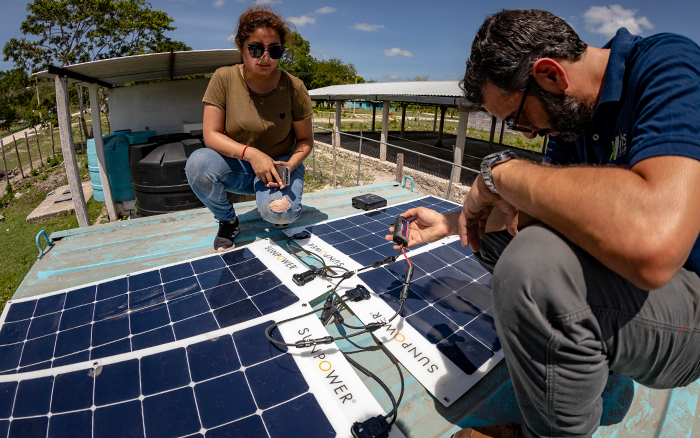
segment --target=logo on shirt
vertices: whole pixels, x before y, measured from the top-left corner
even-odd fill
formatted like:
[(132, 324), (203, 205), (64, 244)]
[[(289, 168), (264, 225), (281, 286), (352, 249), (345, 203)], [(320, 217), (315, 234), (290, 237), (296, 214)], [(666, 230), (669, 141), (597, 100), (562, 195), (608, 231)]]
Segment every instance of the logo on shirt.
[(621, 133), (621, 131), (617, 131), (619, 132), (612, 142), (612, 152), (609, 159), (611, 162), (614, 161), (620, 157), (625, 155), (627, 152), (627, 145), (626, 134)]
[(286, 114), (284, 113), (282, 113), (279, 115), (281, 119), (284, 119)]

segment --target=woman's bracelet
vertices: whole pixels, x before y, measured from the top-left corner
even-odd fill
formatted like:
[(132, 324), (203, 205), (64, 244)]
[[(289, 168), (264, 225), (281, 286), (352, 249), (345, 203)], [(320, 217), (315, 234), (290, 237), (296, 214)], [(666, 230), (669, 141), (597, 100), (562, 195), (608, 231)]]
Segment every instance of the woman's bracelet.
[(248, 147), (251, 147), (248, 145), (246, 145), (243, 150), (241, 157), (241, 160), (248, 161), (246, 160), (245, 160), (244, 155), (245, 157), (245, 153)]

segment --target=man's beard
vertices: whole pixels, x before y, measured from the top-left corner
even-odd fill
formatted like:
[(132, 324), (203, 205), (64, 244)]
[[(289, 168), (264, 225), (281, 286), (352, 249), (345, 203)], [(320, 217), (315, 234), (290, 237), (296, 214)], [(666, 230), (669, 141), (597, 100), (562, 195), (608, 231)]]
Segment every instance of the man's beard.
[(542, 103), (548, 118), (547, 124), (552, 127), (552, 129), (539, 131), (538, 134), (545, 135), (551, 132), (555, 133), (557, 137), (567, 142), (574, 142), (583, 131), (586, 123), (590, 120), (595, 109), (595, 102), (592, 100), (578, 101), (568, 94), (556, 95), (543, 91), (536, 94)]

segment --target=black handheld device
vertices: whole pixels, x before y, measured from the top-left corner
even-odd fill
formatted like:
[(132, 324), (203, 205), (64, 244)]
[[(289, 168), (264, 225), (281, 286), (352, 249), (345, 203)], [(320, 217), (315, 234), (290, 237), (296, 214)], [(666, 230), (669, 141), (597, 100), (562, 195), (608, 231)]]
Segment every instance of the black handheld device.
[(289, 167), (280, 165), (275, 165), (276, 170), (282, 181), (282, 184), (287, 185), (291, 184), (290, 183), (290, 171)]
[(393, 236), (393, 241), (399, 245), (403, 246), (407, 246), (409, 242), (409, 238), (410, 224), (406, 219), (399, 215), (396, 219), (393, 226), (394, 227)]

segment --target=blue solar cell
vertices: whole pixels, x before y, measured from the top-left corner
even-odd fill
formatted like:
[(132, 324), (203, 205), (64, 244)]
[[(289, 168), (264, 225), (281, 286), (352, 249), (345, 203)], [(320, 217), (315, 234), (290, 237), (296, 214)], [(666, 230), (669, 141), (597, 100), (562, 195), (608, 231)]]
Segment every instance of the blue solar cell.
[(492, 288), (493, 275), (485, 275), (477, 279), (477, 283), (484, 285), (487, 289), (491, 290)]
[(332, 227), (326, 224), (320, 224), (322, 225), (318, 225), (307, 227), (306, 229), (313, 234), (319, 236), (320, 236), (337, 231)]
[(177, 348), (177, 349), (166, 351), (143, 357), (140, 365), (142, 386), (141, 390), (144, 395), (150, 395), (184, 386), (190, 384), (190, 377), (188, 371), (186, 353), (185, 348)]
[(140, 394), (139, 371), (139, 359), (134, 359), (103, 366), (100, 373), (96, 373), (95, 384), (94, 402), (96, 406), (100, 406), (123, 402), (129, 400), (138, 398)]
[(376, 261), (382, 260), (385, 258), (380, 254), (373, 250), (367, 250), (360, 252), (353, 255), (352, 259), (364, 266), (367, 266), (371, 264)]
[(131, 333), (134, 335), (167, 325), (170, 321), (167, 305), (164, 303), (153, 306), (130, 313), (130, 321)]
[[(90, 360), (90, 351), (87, 350), (55, 359), (52, 364), (53, 367), (58, 367), (78, 363)], [(89, 344), (89, 338), (88, 341)]]
[(482, 314), (468, 325), (465, 327), (465, 331), (473, 336), (493, 351), (497, 351), (501, 349), (501, 345), (496, 331), (495, 322), (493, 317), (485, 314)]
[(48, 438), (92, 438), (92, 410), (85, 410), (61, 415), (53, 415), (49, 422)]
[(214, 256), (192, 261), (191, 264), (196, 274), (198, 274), (221, 268), (225, 267), (226, 265), (223, 260), (219, 255), (214, 255)]
[(463, 296), (459, 294), (452, 294), (435, 304), (435, 308), (459, 325), (464, 326), (470, 322), (480, 314), (480, 309)]
[(0, 346), (0, 371), (4, 371), (14, 369), (18, 366), (24, 344), (22, 343), (19, 343), (6, 346)]
[(126, 294), (128, 290), (128, 279), (125, 277), (103, 283), (97, 284), (96, 300), (98, 301), (114, 297), (119, 295)]
[(232, 339), (228, 334), (223, 336), (191, 345), (187, 347), (187, 353), (192, 380), (197, 382), (232, 372), (240, 368), (240, 363)]
[(473, 253), (470, 246), (464, 247), (461, 245), (461, 241), (460, 240), (456, 240), (446, 245), (447, 246), (451, 248), (460, 253), (466, 257), (471, 256)]
[(216, 428), (207, 431), (207, 438), (220, 438), (243, 437), (264, 437), (268, 436), (261, 417), (256, 415), (254, 415), (238, 421)]
[(454, 291), (431, 276), (426, 276), (412, 281), (409, 288), (431, 304), (450, 295)]
[(258, 406), (263, 410), (304, 393), (309, 389), (308, 385), (303, 377), (294, 360), (290, 355), (282, 355), (273, 359), (248, 368), (244, 371)]
[(109, 343), (129, 336), (129, 319), (128, 315), (121, 315), (116, 317), (110, 318), (93, 324), (92, 337), (91, 345), (95, 347)]
[(53, 362), (49, 361), (45, 361), (40, 363), (34, 364), (28, 366), (20, 367), (18, 371), (16, 372), (20, 373), (24, 373), (33, 371), (37, 371), (45, 369), (51, 368)]
[(65, 356), (89, 348), (91, 339), (92, 325), (85, 325), (72, 329), (59, 332), (56, 342), (54, 356), (57, 357)]
[[(385, 239), (381, 236), (376, 234), (368, 234), (370, 235), (365, 234), (365, 235), (355, 240), (356, 241), (370, 248), (374, 248), (385, 244), (390, 243)], [(387, 235), (388, 233), (388, 229), (386, 229)]]
[(390, 242), (387, 242), (383, 244), (372, 249), (377, 252), (383, 257), (396, 256), (398, 252), (398, 250), (393, 248), (394, 244)]
[(238, 280), (258, 273), (267, 270), (267, 268), (263, 262), (258, 259), (252, 259), (245, 262), (235, 265), (231, 266), (230, 269)]
[(463, 330), (459, 330), (454, 334), (437, 345), (438, 350), (440, 351), (450, 360), (467, 374), (472, 374), (488, 360), (493, 356), (493, 352)]
[(210, 310), (209, 306), (204, 294), (202, 292), (194, 294), (168, 302), (168, 307), (171, 320), (175, 322), (206, 312)]
[(39, 417), (37, 418), (16, 419), (10, 424), (9, 437), (10, 438), (44, 437), (47, 434), (48, 422), (48, 417)]
[(154, 270), (146, 272), (129, 276), (128, 279), (128, 285), (129, 291), (135, 291), (161, 284), (161, 279), (160, 274), (158, 270)]
[(463, 273), (451, 266), (446, 266), (440, 270), (435, 272), (431, 274), (434, 278), (436, 278), (442, 283), (449, 287), (451, 290), (455, 291), (459, 290), (463, 288), (467, 285), (471, 283), (471, 279), (465, 276)]
[(11, 416), (13, 404), (14, 403), (16, 391), (18, 384), (17, 382), (5, 382), (0, 384), (0, 418), (8, 418)]
[(38, 300), (34, 313), (34, 317), (36, 317), (59, 311), (63, 309), (64, 301), (65, 303), (66, 293), (51, 296), (44, 298)]
[(453, 249), (447, 245), (446, 245), (433, 249), (430, 253), (449, 264), (455, 263), (465, 258), (465, 255)]
[(262, 314), (253, 303), (250, 299), (246, 299), (214, 310), (213, 313), (220, 327), (227, 327), (233, 325), (261, 316)]
[(281, 285), (266, 292), (256, 295), (251, 298), (253, 302), (262, 314), (268, 314), (278, 310), (280, 310), (300, 300), (299, 298), (284, 285)]
[(91, 303), (95, 301), (96, 291), (96, 285), (86, 287), (71, 291), (67, 293), (65, 302), (64, 309), (69, 309)]
[[(412, 314), (419, 311), (429, 305), (422, 298), (409, 289), (408, 297), (403, 306), (400, 316), (407, 317)], [(400, 294), (403, 287), (399, 287), (379, 296), (396, 312), (400, 304)], [(392, 315), (383, 315), (386, 317), (390, 317)]]
[(94, 437), (107, 438), (143, 438), (143, 423), (141, 403), (138, 399), (134, 401), (98, 408), (94, 411), (93, 430)]
[(370, 232), (375, 233), (379, 235), (384, 235), (388, 234), (389, 227), (387, 224), (379, 222), (372, 222), (361, 225), (361, 228), (365, 229)]
[(384, 212), (386, 214), (392, 218), (392, 220), (396, 218), (399, 215), (403, 213), (409, 209), (405, 207), (402, 205), (397, 207), (396, 206), (385, 209)]
[[(292, 436), (316, 438), (335, 437), (336, 433), (315, 398), (312, 394), (307, 394), (264, 412), (262, 416), (268, 431), (271, 438), (284, 438)], [(299, 415), (299, 412), (304, 412), (304, 415)]]
[(359, 274), (360, 279), (372, 288), (372, 290), (379, 294), (392, 290), (403, 285), (403, 282), (400, 281), (384, 267), (371, 270)]
[(197, 316), (178, 322), (173, 325), (173, 329), (177, 340), (183, 339), (219, 329), (219, 327), (212, 313), (208, 312)]
[(198, 280), (202, 289), (208, 289), (236, 281), (234, 277), (230, 270), (226, 267), (211, 271), (197, 276), (197, 280)]
[[(98, 321), (115, 316), (126, 313), (128, 309), (128, 295), (124, 294), (101, 301), (99, 301), (95, 304), (94, 317), (93, 316), (94, 321)], [(98, 288), (98, 296), (99, 294), (99, 286)]]
[(187, 387), (145, 398), (143, 402), (144, 423), (146, 434), (149, 438), (173, 438), (197, 432), (201, 429), (192, 388)]
[(54, 376), (49, 376), (34, 379), (20, 381), (17, 389), (12, 416), (16, 418), (42, 415), (46, 415), (49, 412)]
[(332, 245), (336, 245), (338, 244), (353, 239), (347, 235), (340, 231), (335, 231), (335, 232), (327, 234), (323, 236), (323, 240), (328, 244)]
[(367, 235), (367, 230), (358, 226), (353, 227), (342, 230), (342, 234), (343, 234), (349, 237), (354, 240)]
[(459, 327), (451, 321), (444, 315), (433, 308), (428, 306), (419, 312), (407, 318), (407, 321), (421, 334), (429, 341), (434, 344), (439, 342), (453, 334)]
[(37, 303), (38, 301), (34, 300), (30, 301), (15, 303), (11, 303), (4, 323), (14, 322), (32, 317)]
[(132, 350), (134, 351), (175, 341), (175, 337), (171, 326), (168, 325), (163, 327), (136, 335), (131, 338)]
[(20, 366), (26, 366), (46, 361), (52, 359), (56, 338), (56, 334), (47, 336), (28, 341), (25, 343), (20, 363)]
[[(59, 331), (67, 330), (90, 323), (93, 319), (94, 308), (94, 304), (91, 303), (65, 310), (64, 311), (60, 321)], [(70, 297), (70, 293), (67, 295)]]
[[(386, 269), (399, 279), (402, 284), (405, 280), (406, 268), (408, 267), (408, 263), (404, 260), (401, 260), (394, 263), (385, 266)], [(411, 282), (417, 280), (427, 275), (423, 269), (412, 261), (414, 269)]]
[(91, 349), (91, 359), (93, 360), (116, 355), (130, 352), (131, 350), (130, 340), (127, 338), (118, 341), (95, 348)]
[(368, 247), (354, 240), (351, 240), (335, 245), (335, 248), (347, 255), (351, 255), (368, 249)]
[(26, 337), (31, 321), (30, 319), (20, 321), (11, 323), (4, 324), (0, 330), (0, 345), (5, 345), (23, 341)]
[(203, 291), (212, 309), (216, 309), (241, 300), (247, 298), (247, 295), (238, 282), (236, 282)]
[(8, 432), (10, 427), (10, 422), (7, 420), (0, 420), (0, 437), (5, 438), (8, 436)]
[(129, 293), (129, 310), (134, 311), (160, 303), (165, 300), (164, 290), (162, 285), (152, 286), (141, 290)]
[(464, 288), (458, 291), (457, 294), (475, 305), (483, 311), (492, 307), (492, 293), (484, 286), (477, 283), (470, 283)]
[(488, 273), (479, 263), (470, 259), (465, 259), (452, 265), (457, 269), (463, 272), (471, 278), (474, 279), (478, 279)]
[(186, 262), (181, 264), (163, 268), (160, 269), (160, 273), (162, 282), (165, 283), (191, 276), (194, 276), (194, 271), (190, 263)]
[(353, 223), (346, 219), (338, 219), (340, 220), (333, 221), (327, 224), (331, 226), (331, 227), (337, 231), (341, 231), (355, 226)]
[(93, 370), (81, 370), (57, 375), (55, 378), (53, 392), (51, 398), (51, 413), (61, 413), (86, 409), (92, 407), (93, 393), (93, 385), (94, 381), (93, 374)]
[[(287, 351), (287, 347), (275, 344), (268, 340), (265, 335), (265, 331), (274, 321), (268, 321), (252, 327), (235, 332), (232, 336), (242, 364), (247, 367), (252, 365), (278, 356)], [(279, 341), (284, 342), (284, 340), (278, 329), (275, 329), (270, 332), (271, 337)]]
[(411, 256), (410, 259), (413, 264), (420, 267), (423, 271), (427, 273), (431, 273), (445, 267), (445, 262), (432, 255), (430, 252), (426, 252), (418, 255)]
[(264, 271), (240, 280), (240, 284), (249, 296), (252, 296), (273, 288), (281, 284), (281, 281), (273, 274), (269, 271)]
[(236, 251), (230, 251), (225, 253), (221, 256), (224, 261), (227, 265), (232, 265), (241, 263), (248, 260), (256, 258), (256, 257), (247, 247), (242, 250)]
[(202, 425), (206, 428), (212, 428), (241, 418), (255, 413), (257, 409), (255, 401), (252, 396), (243, 372), (236, 372), (221, 377), (197, 384), (194, 389), (201, 416)]
[(180, 280), (177, 280), (163, 285), (167, 300), (171, 300), (180, 297), (192, 294), (201, 290), (200, 286), (195, 277), (187, 277)]
[(353, 216), (348, 218), (347, 220), (351, 223), (356, 225), (360, 225), (368, 223), (373, 222), (373, 219), (365, 215), (361, 214), (359, 215)]

